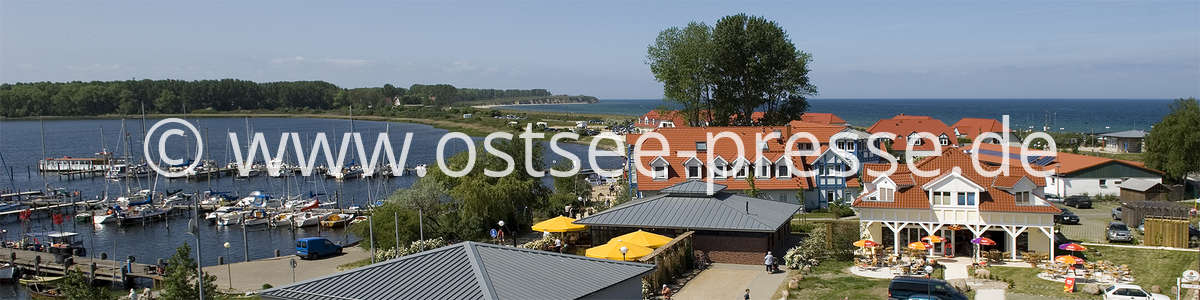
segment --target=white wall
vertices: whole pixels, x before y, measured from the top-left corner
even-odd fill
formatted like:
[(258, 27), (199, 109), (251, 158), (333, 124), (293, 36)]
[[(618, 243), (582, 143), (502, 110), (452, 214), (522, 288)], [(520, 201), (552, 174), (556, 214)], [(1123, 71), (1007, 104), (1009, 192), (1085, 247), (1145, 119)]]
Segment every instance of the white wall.
[[(1063, 197), (1069, 196), (1086, 194), (1094, 196), (1097, 195), (1109, 195), (1118, 196), (1120, 191), (1120, 183), (1129, 178), (1122, 177), (1114, 178), (1065, 178), (1051, 177), (1047, 179), (1047, 185), (1045, 189), (1045, 194), (1057, 194)], [(1134, 177), (1139, 179), (1152, 181), (1156, 183), (1162, 183), (1161, 177)], [(1102, 188), (1099, 184), (1100, 179), (1106, 180), (1106, 186)], [(1054, 180), (1049, 179), (1054, 178)]]

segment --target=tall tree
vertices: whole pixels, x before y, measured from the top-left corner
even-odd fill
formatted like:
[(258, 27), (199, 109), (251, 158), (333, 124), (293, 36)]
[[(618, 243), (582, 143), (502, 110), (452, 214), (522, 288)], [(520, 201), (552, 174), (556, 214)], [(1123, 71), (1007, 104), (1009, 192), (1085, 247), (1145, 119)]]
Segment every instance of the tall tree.
[[(739, 14), (723, 17), (711, 28), (701, 23), (692, 22), (683, 28), (672, 27), (661, 32), (655, 42), (648, 47), (648, 63), (657, 80), (664, 83), (664, 94), (670, 100), (681, 104), (689, 122), (710, 121), (712, 125), (749, 125), (757, 123), (767, 125), (783, 124), (800, 117), (808, 109), (807, 98), (818, 91), (808, 78), (811, 55), (796, 48), (784, 30), (776, 23), (761, 17)], [(760, 120), (753, 120), (753, 112), (764, 109), (764, 117)]]
[(1177, 99), (1171, 106), (1172, 111), (1153, 127), (1146, 138), (1146, 146), (1145, 161), (1148, 167), (1163, 170), (1171, 179), (1184, 179), (1188, 174), (1200, 172), (1200, 105), (1195, 98)]
[(177, 248), (177, 252), (168, 260), (163, 289), (161, 294), (163, 299), (199, 299), (200, 294), (196, 284), (197, 280), (201, 280), (204, 291), (204, 294), (207, 298), (212, 299), (216, 298), (215, 276), (206, 274), (201, 277), (197, 277), (197, 267), (196, 263), (192, 258), (189, 245), (185, 244)]
[(711, 114), (701, 114), (709, 108), (709, 101), (711, 86), (708, 72), (712, 55), (712, 33), (710, 27), (701, 22), (692, 22), (682, 28), (672, 27), (660, 32), (654, 44), (648, 47), (648, 63), (656, 79), (664, 84), (664, 95), (667, 100), (681, 104), (684, 117), (691, 125), (696, 126), (711, 119)]
[(71, 270), (59, 285), (60, 290), (67, 299), (76, 300), (99, 300), (116, 299), (113, 295), (107, 292), (104, 288), (95, 286), (91, 284), (82, 272)]

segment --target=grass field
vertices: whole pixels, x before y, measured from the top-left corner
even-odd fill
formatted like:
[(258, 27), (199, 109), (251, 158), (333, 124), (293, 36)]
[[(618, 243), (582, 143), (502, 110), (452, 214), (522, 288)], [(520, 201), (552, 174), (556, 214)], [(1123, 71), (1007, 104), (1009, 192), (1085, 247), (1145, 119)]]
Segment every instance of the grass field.
[[(1148, 290), (1155, 285), (1160, 286), (1163, 291), (1169, 291), (1175, 283), (1175, 278), (1179, 276), (1184, 270), (1197, 268), (1200, 264), (1200, 253), (1179, 251), (1125, 248), (1104, 246), (1090, 246), (1084, 255), (1088, 261), (1106, 260), (1118, 265), (1128, 265), (1133, 273), (1135, 280), (1134, 284), (1139, 285)], [(993, 275), (1014, 281), (1014, 287), (1009, 290), (1025, 294), (1047, 296), (1055, 298), (1086, 299), (1091, 299), (1095, 297), (1077, 294), (1068, 294), (1062, 292), (1063, 283), (1045, 280), (1035, 277), (1039, 270), (1031, 268), (999, 267), (992, 267), (991, 271)]]
[[(842, 299), (848, 297), (848, 299), (882, 299), (886, 298), (888, 287), (890, 281), (883, 279), (875, 279), (859, 277), (846, 272), (845, 269), (851, 266), (852, 262), (827, 261), (815, 268), (800, 281), (798, 289), (790, 290), (789, 299)], [(782, 288), (787, 288), (786, 283)]]

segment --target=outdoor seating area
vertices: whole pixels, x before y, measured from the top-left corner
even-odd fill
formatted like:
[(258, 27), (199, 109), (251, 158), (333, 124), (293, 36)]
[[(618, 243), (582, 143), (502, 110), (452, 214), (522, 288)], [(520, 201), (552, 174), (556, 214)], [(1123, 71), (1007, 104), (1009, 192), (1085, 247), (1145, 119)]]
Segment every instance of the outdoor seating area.
[(669, 237), (648, 232), (642, 230), (638, 230), (633, 232), (612, 238), (606, 244), (590, 248), (585, 251), (585, 255), (589, 257), (615, 260), (630, 261), (634, 261), (650, 254), (656, 249), (670, 243), (673, 239)]
[[(870, 240), (860, 240), (853, 243), (861, 249), (856, 251), (855, 262), (852, 272), (861, 276), (877, 278), (890, 278), (896, 276), (926, 276), (937, 267), (937, 261), (929, 259), (928, 252), (933, 245), (926, 241), (910, 243), (900, 255), (896, 255), (893, 247), (886, 247)], [(941, 242), (941, 238), (937, 236), (927, 236), (926, 240)]]
[[(1107, 261), (1088, 262), (1084, 259), (1071, 255), (1062, 255), (1054, 258), (1052, 262), (1038, 266), (1041, 270), (1037, 277), (1053, 281), (1064, 281), (1068, 278), (1075, 278), (1076, 282), (1113, 284), (1120, 283), (1132, 283), (1134, 279), (1133, 274), (1128, 265), (1116, 265)], [(1072, 243), (1059, 245), (1058, 249), (1067, 250), (1073, 252), (1085, 251), (1086, 247)]]

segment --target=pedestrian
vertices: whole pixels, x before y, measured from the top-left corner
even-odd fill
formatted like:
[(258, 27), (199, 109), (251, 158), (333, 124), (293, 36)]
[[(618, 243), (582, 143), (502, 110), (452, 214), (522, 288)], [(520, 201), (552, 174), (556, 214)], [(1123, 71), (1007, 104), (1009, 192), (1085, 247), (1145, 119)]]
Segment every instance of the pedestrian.
[(671, 294), (672, 292), (670, 288), (665, 284), (663, 284), (661, 291), (662, 298), (667, 300), (671, 299)]
[(745, 289), (744, 298), (744, 300), (750, 300), (750, 289)]
[(560, 239), (556, 237), (554, 240), (555, 246), (560, 254), (561, 252), (562, 254), (563, 245), (561, 239)]
[(764, 264), (766, 267), (766, 271), (769, 273), (773, 273), (773, 271), (772, 267), (774, 263), (775, 258), (772, 255), (770, 251), (768, 251), (764, 257)]

